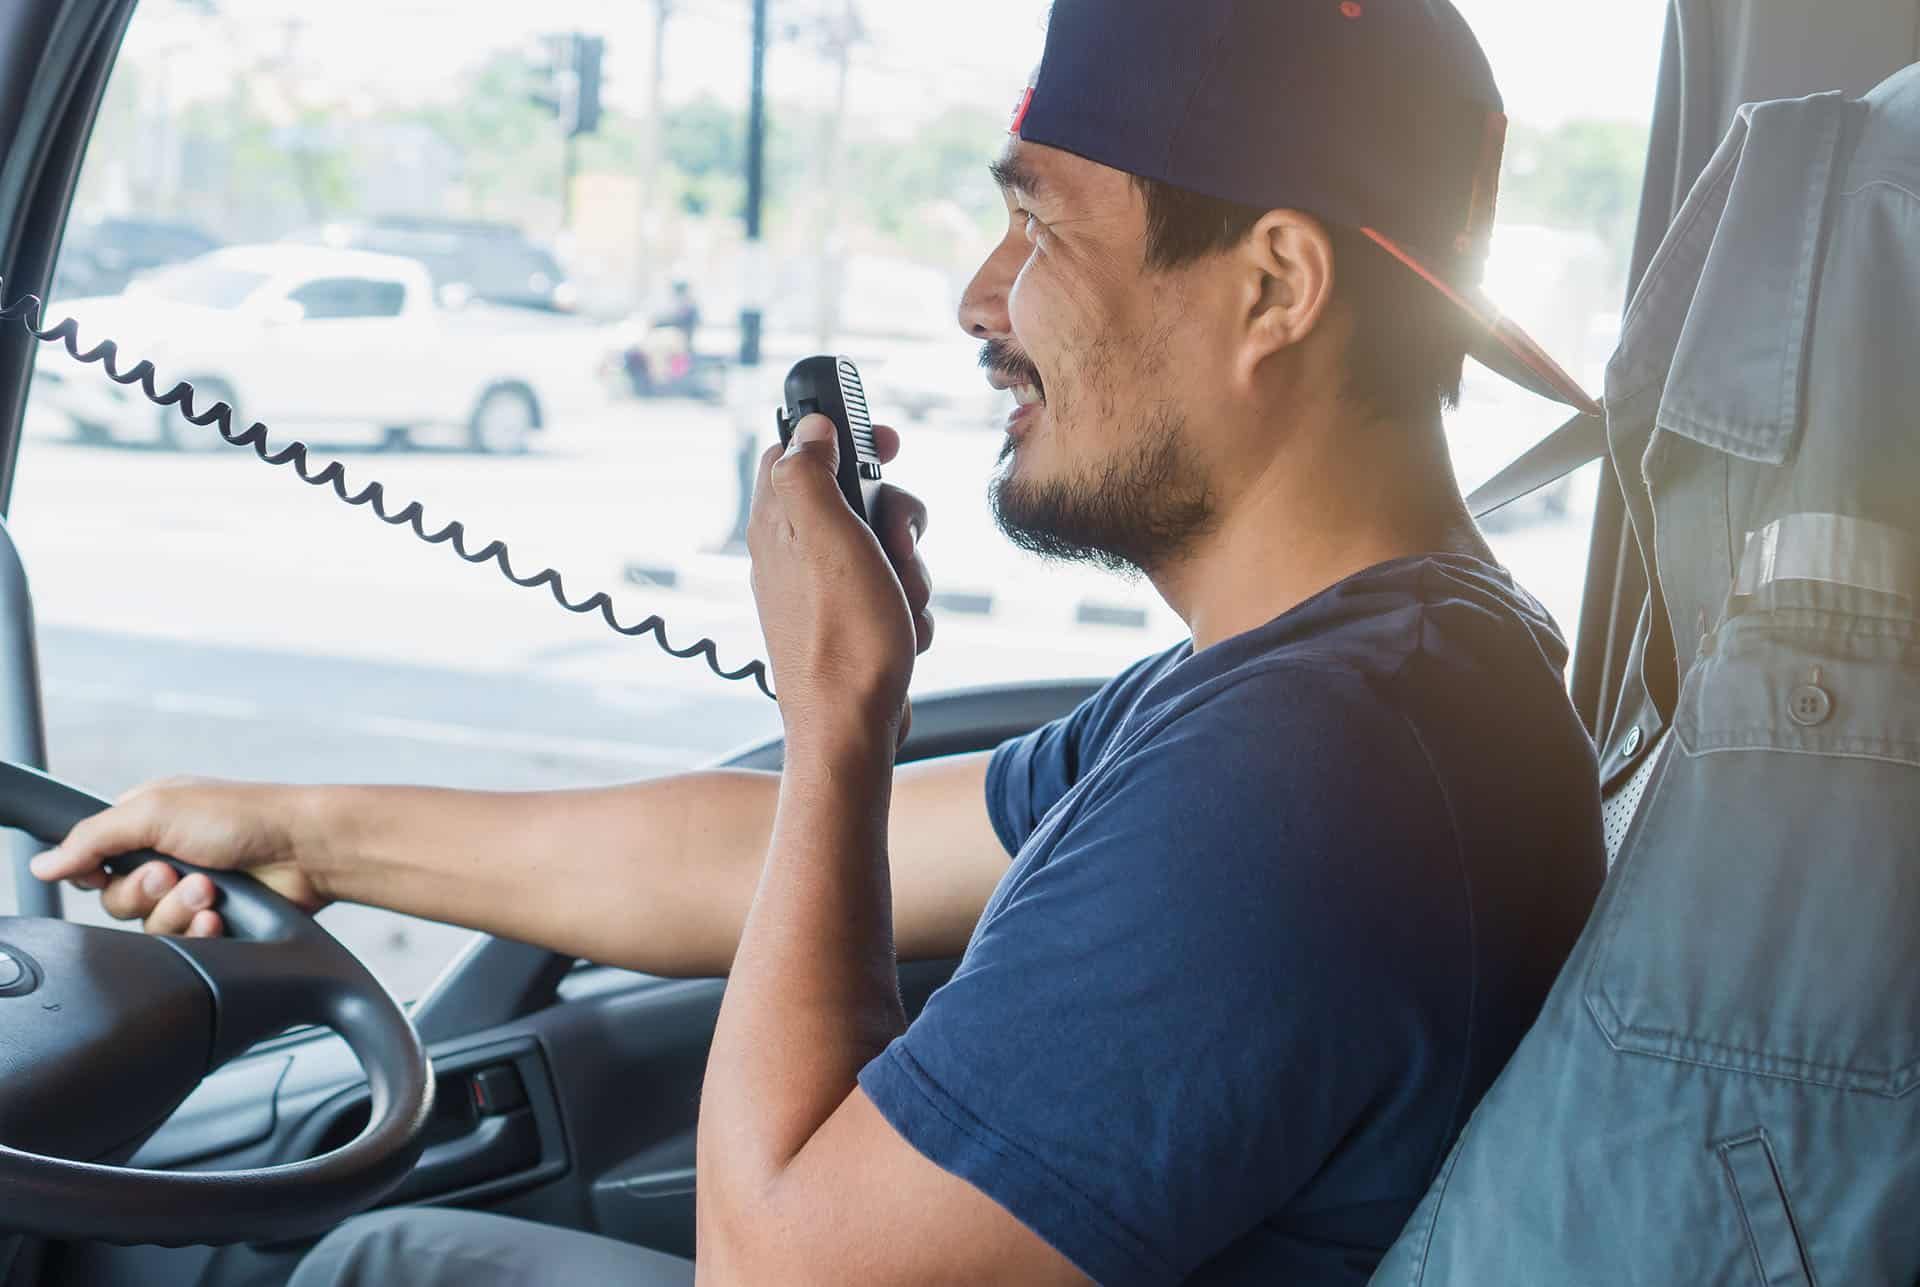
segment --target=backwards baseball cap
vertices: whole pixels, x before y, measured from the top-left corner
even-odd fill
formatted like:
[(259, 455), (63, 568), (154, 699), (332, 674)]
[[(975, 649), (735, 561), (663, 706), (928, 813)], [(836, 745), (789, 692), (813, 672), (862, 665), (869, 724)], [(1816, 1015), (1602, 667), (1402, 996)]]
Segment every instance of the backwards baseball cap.
[(1598, 406), (1544, 350), (1498, 310), (1480, 288), (1490, 244), (1507, 121), (1490, 65), (1471, 30), (1448, 0), (1055, 0), (1041, 64), (1016, 111), (1011, 132), (1025, 141), (1061, 149), (1129, 174), (1251, 207), (1295, 209), (1356, 228), (1453, 302), (1474, 324), (1473, 354), (1484, 365), (1536, 393), (1592, 413)]

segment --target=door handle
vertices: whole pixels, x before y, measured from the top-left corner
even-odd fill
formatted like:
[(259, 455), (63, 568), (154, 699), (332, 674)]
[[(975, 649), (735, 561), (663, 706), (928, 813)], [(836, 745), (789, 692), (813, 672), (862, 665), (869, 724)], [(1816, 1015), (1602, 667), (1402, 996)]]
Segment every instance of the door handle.
[(427, 1149), (410, 1175), (382, 1205), (399, 1205), (443, 1195), (533, 1169), (541, 1160), (540, 1138), (534, 1114), (529, 1108), (507, 1114), (480, 1118), (470, 1132)]

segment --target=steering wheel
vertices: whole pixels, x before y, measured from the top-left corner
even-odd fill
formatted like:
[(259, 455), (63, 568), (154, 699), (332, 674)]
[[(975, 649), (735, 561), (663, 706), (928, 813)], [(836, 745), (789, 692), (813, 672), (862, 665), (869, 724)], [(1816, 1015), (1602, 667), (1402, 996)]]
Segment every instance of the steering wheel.
[[(361, 963), (307, 914), (247, 874), (210, 871), (230, 937), (206, 939), (157, 937), (42, 918), (0, 917), (0, 1227), (4, 1231), (129, 1244), (179, 1245), (300, 1239), (320, 1234), (376, 1201), (406, 1177), (420, 1155), (435, 1084), (426, 1054), (404, 1012)], [(260, 1040), (301, 1022), (328, 1026), (346, 1040), (368, 1076), (371, 1120), (357, 1138), (320, 1157), (252, 1170), (174, 1172), (121, 1167), (208, 1073)], [(0, 827), (17, 828), (51, 845), (107, 803), (30, 768), (0, 761)], [(117, 875), (162, 855), (127, 854), (107, 867)], [(163, 857), (182, 873), (202, 870)]]

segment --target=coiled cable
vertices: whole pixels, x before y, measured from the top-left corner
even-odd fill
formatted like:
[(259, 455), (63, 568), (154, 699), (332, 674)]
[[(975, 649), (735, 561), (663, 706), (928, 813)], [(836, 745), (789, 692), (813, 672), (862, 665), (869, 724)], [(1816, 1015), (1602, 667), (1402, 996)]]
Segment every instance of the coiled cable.
[[(384, 485), (375, 479), (355, 492), (348, 490), (344, 465), (335, 459), (314, 473), (307, 444), (296, 440), (271, 453), (267, 446), (268, 425), (255, 420), (245, 431), (235, 434), (233, 407), (219, 400), (203, 411), (195, 410), (193, 385), (181, 381), (163, 392), (158, 389), (153, 364), (144, 358), (124, 373), (118, 369), (118, 346), (110, 339), (82, 352), (77, 323), (70, 316), (49, 329), (42, 329), (44, 301), (29, 293), (0, 306), (0, 321), (17, 320), (40, 343), (60, 342), (75, 361), (99, 365), (110, 379), (123, 386), (136, 386), (154, 407), (176, 409), (186, 420), (200, 427), (216, 427), (225, 444), (251, 448), (259, 459), (272, 466), (290, 466), (303, 483), (328, 488), (346, 505), (367, 508), (388, 525), (407, 528), (428, 545), (449, 545), (462, 560), (472, 564), (492, 563), (511, 583), (525, 589), (548, 588), (554, 600), (569, 612), (584, 615), (598, 614), (615, 633), (631, 639), (650, 635), (664, 652), (679, 659), (702, 658), (716, 676), (729, 681), (752, 680), (769, 699), (775, 699), (765, 662), (757, 660), (731, 671), (720, 664), (716, 641), (704, 637), (684, 648), (674, 646), (667, 636), (665, 619), (655, 614), (632, 626), (619, 621), (609, 594), (600, 591), (577, 603), (568, 597), (560, 572), (548, 566), (528, 576), (515, 572), (506, 543), (496, 539), (475, 552), (468, 549), (465, 525), (457, 519), (430, 533), (422, 504), (416, 500), (390, 514)], [(5, 280), (0, 278), (0, 301), (5, 299)]]

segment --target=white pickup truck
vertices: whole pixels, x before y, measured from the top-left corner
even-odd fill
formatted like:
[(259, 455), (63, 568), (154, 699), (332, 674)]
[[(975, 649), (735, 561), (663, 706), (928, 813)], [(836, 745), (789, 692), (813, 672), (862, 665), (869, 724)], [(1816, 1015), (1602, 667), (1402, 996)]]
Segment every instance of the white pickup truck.
[[(485, 453), (522, 453), (561, 407), (593, 394), (594, 329), (580, 320), (481, 306), (445, 308), (421, 263), (398, 256), (289, 244), (229, 247), (138, 279), (122, 295), (55, 302), (48, 315), (78, 321), (83, 349), (107, 338), (119, 342), (122, 370), (142, 357), (153, 361), (162, 391), (182, 379), (195, 385), (197, 407), (222, 398), (237, 408), (239, 428), (264, 420), (275, 446), (294, 436), (329, 445), (345, 439), (388, 443), (451, 442)], [(78, 364), (55, 346), (42, 346), (36, 357), (35, 384), (42, 403), (65, 414), (82, 439), (151, 442), (181, 451), (216, 446), (217, 435), (109, 380), (98, 367)]]

